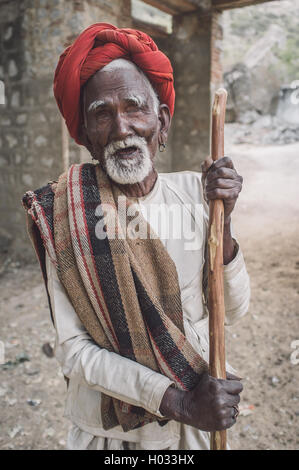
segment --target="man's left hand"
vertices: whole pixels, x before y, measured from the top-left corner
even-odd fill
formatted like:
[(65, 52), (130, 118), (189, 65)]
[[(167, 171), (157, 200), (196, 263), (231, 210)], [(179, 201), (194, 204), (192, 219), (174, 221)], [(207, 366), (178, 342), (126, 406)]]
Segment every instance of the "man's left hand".
[(232, 160), (227, 156), (225, 156), (214, 162), (209, 156), (202, 164), (203, 184), (204, 195), (207, 201), (218, 199), (222, 199), (224, 204), (224, 222), (230, 221), (230, 216), (233, 210), (242, 187), (243, 178), (237, 172), (234, 167)]

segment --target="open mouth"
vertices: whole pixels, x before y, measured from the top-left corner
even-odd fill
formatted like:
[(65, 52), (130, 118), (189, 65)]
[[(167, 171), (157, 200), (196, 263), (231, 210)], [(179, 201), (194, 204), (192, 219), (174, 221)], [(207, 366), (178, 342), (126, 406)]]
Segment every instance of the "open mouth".
[(132, 158), (136, 156), (139, 150), (136, 146), (131, 146), (121, 149), (117, 150), (116, 153), (117, 157), (124, 158)]

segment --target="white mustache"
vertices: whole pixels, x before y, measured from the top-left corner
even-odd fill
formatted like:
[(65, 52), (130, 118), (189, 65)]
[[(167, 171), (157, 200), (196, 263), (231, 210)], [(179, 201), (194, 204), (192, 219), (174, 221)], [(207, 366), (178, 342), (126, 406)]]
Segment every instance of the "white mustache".
[[(149, 150), (147, 144), (146, 139), (138, 136), (131, 136), (122, 140), (113, 142), (107, 145), (104, 149), (104, 156), (106, 171), (112, 180), (121, 184), (134, 184), (142, 181), (148, 175), (152, 168), (152, 163)], [(118, 150), (127, 148), (130, 147), (135, 147), (140, 150), (133, 159), (123, 159), (118, 157), (116, 153)]]
[(104, 152), (104, 156), (106, 160), (115, 155), (115, 154), (118, 150), (123, 149), (130, 147), (134, 147), (133, 146), (137, 148), (143, 153), (145, 148), (146, 148), (146, 142), (145, 138), (140, 137), (136, 136), (131, 136), (123, 140), (112, 142), (105, 147)]

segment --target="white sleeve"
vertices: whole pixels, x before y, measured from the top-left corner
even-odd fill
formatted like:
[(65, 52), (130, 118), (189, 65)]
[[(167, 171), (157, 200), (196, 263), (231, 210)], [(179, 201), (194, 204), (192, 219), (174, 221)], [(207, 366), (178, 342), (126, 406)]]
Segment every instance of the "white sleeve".
[(55, 268), (47, 256), (46, 262), (49, 292), (53, 314), (56, 333), (55, 348), (55, 356), (62, 368), (63, 374), (70, 378), (75, 376), (89, 387), (121, 400), (127, 403), (141, 407), (154, 414), (161, 417), (159, 409), (165, 391), (173, 382), (163, 375), (133, 361), (101, 348), (94, 342), (77, 315), (57, 275)]
[(231, 325), (246, 314), (249, 308), (250, 296), (250, 282), (242, 252), (238, 245), (238, 251), (235, 257), (231, 262), (224, 266), (224, 295), (226, 316), (225, 325)]

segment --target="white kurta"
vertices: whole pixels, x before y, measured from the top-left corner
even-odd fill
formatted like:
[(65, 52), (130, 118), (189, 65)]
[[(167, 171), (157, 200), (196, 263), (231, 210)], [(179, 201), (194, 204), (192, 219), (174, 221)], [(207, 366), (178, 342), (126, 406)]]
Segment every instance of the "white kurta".
[[(125, 433), (120, 426), (108, 431), (103, 430), (101, 418), (101, 392), (120, 399), (128, 403), (141, 407), (161, 417), (159, 409), (163, 395), (172, 382), (168, 378), (137, 363), (101, 348), (95, 344), (85, 329), (74, 310), (57, 276), (55, 269), (47, 257), (48, 286), (52, 305), (56, 332), (55, 355), (62, 368), (62, 372), (70, 379), (66, 398), (65, 415), (73, 424), (68, 436), (67, 449), (123, 449), (124, 444), (131, 449), (192, 449), (209, 449), (209, 433), (204, 432), (172, 420), (162, 427), (156, 422)], [(201, 173), (189, 171), (173, 173), (159, 174), (153, 189), (149, 194), (137, 200), (143, 214), (162, 241), (176, 266), (181, 292), (185, 332), (187, 339), (208, 363), (209, 356), (208, 345), (208, 317), (202, 294), (202, 284), (208, 217), (208, 207), (203, 199), (201, 180)], [(226, 324), (232, 324), (248, 311), (250, 292), (249, 279), (240, 247), (237, 255), (224, 269), (224, 284), (226, 315)], [(159, 221), (159, 206), (175, 207), (174, 230), (167, 233)], [(190, 210), (192, 213), (193, 227), (190, 226)], [(181, 238), (175, 238), (179, 232), (183, 233)], [(177, 211), (178, 207), (182, 209), (179, 217)], [(227, 370), (233, 370), (227, 364)], [(195, 238), (191, 239), (192, 231)]]

